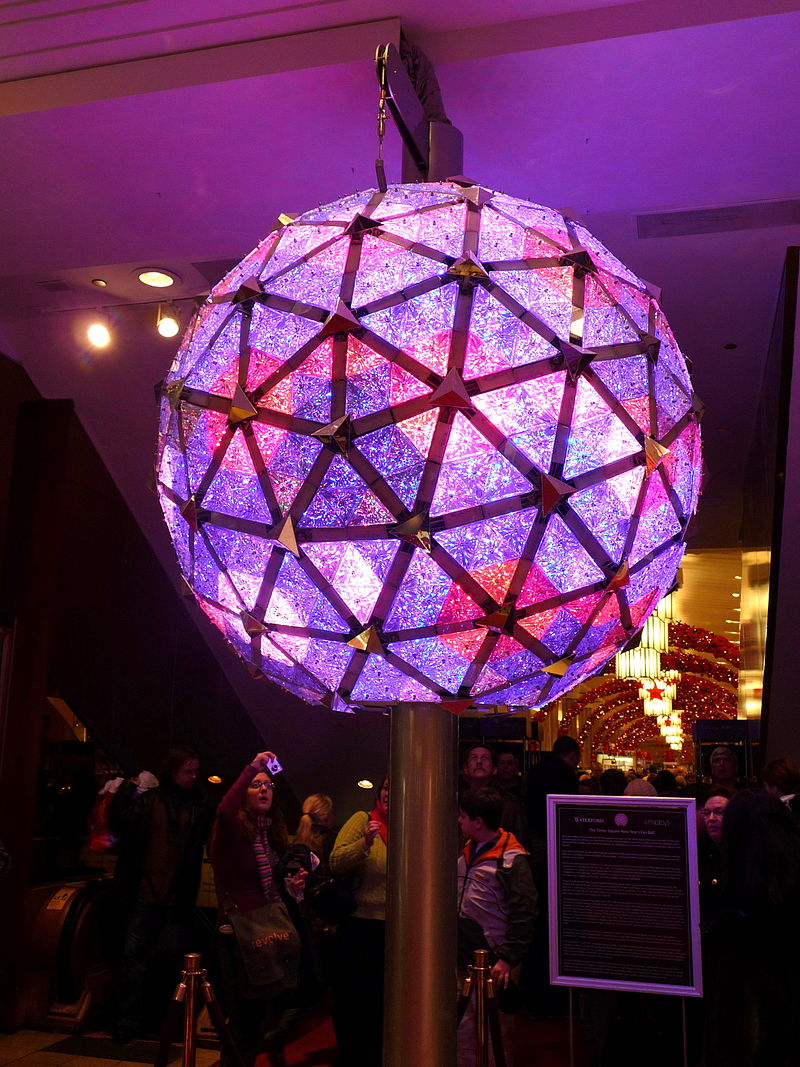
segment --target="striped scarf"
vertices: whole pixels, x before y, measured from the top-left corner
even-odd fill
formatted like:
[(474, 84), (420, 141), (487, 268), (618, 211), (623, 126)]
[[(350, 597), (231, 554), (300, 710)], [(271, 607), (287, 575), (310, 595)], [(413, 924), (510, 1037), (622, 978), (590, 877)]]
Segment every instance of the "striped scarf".
[(256, 835), (253, 840), (253, 846), (259, 878), (263, 894), (266, 901), (271, 901), (275, 895), (273, 880), (273, 865), (275, 854), (268, 840), (268, 831), (270, 820), (264, 815), (258, 815), (257, 820)]

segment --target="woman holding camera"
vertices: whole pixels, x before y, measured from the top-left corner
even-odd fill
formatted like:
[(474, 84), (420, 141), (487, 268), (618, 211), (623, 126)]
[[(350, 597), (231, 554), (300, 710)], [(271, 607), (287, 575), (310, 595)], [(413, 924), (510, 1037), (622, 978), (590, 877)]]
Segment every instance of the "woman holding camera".
[[(273, 752), (261, 752), (249, 763), (219, 803), (209, 850), (221, 912), (220, 927), (223, 981), (229, 1006), (229, 1031), (247, 1066), (252, 1067), (262, 1048), (266, 1027), (290, 1006), (299, 970), (300, 941), (294, 926), (299, 920), (295, 902), (302, 897), (307, 870), (284, 874), (278, 863), (289, 847), (285, 821), (273, 802), (273, 773), (281, 769)], [(253, 950), (253, 942), (265, 943), (264, 953), (272, 953), (269, 944), (276, 942), (286, 947), (279, 956), (273, 953), (265, 962)], [(283, 1063), (282, 1045), (274, 1041), (269, 1051), (274, 1065)]]

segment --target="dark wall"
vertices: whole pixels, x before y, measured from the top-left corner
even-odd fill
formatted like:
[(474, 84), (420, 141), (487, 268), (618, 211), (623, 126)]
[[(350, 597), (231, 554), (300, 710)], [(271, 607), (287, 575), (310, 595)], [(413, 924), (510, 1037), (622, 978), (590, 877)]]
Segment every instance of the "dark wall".
[[(231, 778), (254, 753), (268, 746), (279, 753), (297, 794), (328, 791), (337, 803), (337, 817), (344, 818), (365, 799), (354, 783), (361, 777), (379, 778), (387, 766), (388, 720), (376, 712), (345, 715), (309, 705), (266, 682), (253, 680), (191, 598), (181, 596), (177, 563), (165, 567), (148, 543), (68, 401), (42, 400), (22, 369), (0, 356), (1, 437), (0, 516), (6, 500), (8, 521), (0, 527), (0, 544), (11, 537), (0, 589), (0, 626), (25, 617), (38, 634), (37, 651), (45, 654), (42, 694), (62, 696), (101, 744), (130, 772), (146, 767), (155, 771), (169, 743), (187, 742), (199, 750), (207, 772)], [(31, 598), (38, 603), (43, 616), (33, 619)], [(50, 577), (34, 586), (44, 571)]]
[[(38, 399), (38, 392), (26, 373), (20, 366), (0, 354), (0, 562), (5, 558), (9, 516), (8, 512), (18, 408), (21, 403)], [(0, 586), (0, 604), (3, 598), (3, 590)]]
[(64, 698), (93, 734), (129, 771), (155, 766), (171, 743), (188, 742), (214, 763), (217, 773), (230, 775), (239, 769), (244, 752), (256, 751), (257, 733), (219, 664), (209, 652), (183, 601), (159, 563), (80, 424), (69, 401), (39, 400), (22, 404), (19, 409), (10, 509), (2, 615), (8, 620), (26, 620), (31, 592), (30, 577), (45, 568), (51, 575), (43, 608), (50, 633), (46, 683), (49, 692)]
[[(788, 667), (798, 651), (798, 603), (800, 599), (800, 569), (797, 565), (797, 545), (800, 526), (800, 369), (797, 364), (800, 353), (800, 247), (790, 247), (787, 252), (783, 281), (770, 348), (769, 366), (774, 367), (774, 424), (763, 433), (767, 442), (774, 441), (771, 492), (764, 507), (771, 521), (771, 555), (769, 571), (768, 613), (765, 626), (762, 726), (762, 746), (766, 760), (789, 756), (800, 761), (800, 733), (797, 728), (797, 700), (792, 671)], [(747, 543), (753, 539), (748, 533)]]

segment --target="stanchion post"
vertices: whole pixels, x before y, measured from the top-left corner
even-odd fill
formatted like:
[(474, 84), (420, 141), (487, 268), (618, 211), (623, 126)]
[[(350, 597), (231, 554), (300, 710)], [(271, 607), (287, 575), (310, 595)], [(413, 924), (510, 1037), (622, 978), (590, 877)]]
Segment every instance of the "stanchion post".
[(195, 1049), (195, 1029), (198, 983), (202, 976), (200, 954), (190, 953), (184, 956), (184, 978), (186, 985), (186, 994), (184, 1004), (183, 1048), (182, 1067), (195, 1067), (196, 1058)]
[(488, 975), (488, 952), (484, 950), (475, 950), (473, 954), (473, 974), (476, 997), (475, 1014), (476, 1060), (476, 1067), (488, 1067), (488, 1038), (487, 1015), (486, 986)]
[(457, 736), (455, 716), (439, 704), (406, 703), (392, 709), (390, 728), (390, 789), (388, 845), (384, 1067), (405, 1067), (409, 1064), (424, 1064), (428, 1067), (451, 1067), (455, 1064), (456, 898), (457, 830), (456, 790)]

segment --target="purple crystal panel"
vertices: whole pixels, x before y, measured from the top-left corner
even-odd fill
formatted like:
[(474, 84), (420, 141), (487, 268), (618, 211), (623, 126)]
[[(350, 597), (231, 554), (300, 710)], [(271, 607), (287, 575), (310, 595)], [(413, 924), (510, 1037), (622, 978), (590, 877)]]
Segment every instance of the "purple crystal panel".
[(473, 298), (464, 374), (468, 378), (553, 358), (558, 353), (550, 343), (530, 329), (496, 299), (482, 289), (477, 289)]
[(565, 477), (570, 478), (640, 452), (641, 444), (611, 409), (586, 379), (578, 380), (572, 426), (564, 469)]

